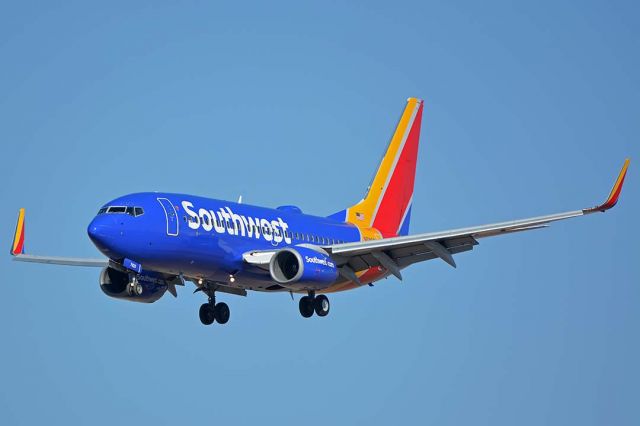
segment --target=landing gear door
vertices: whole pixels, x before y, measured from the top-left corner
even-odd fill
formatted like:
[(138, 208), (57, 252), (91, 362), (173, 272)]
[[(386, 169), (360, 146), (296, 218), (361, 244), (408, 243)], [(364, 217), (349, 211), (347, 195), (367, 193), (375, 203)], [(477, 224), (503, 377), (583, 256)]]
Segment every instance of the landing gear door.
[(176, 210), (172, 203), (166, 198), (156, 198), (163, 208), (166, 218), (166, 232), (168, 236), (177, 236), (179, 231), (179, 222)]

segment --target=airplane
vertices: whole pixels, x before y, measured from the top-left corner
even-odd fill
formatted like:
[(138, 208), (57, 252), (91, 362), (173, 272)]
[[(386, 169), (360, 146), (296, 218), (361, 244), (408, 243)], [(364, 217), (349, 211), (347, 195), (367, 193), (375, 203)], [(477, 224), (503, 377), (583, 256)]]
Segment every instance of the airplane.
[(291, 205), (269, 208), (184, 194), (152, 192), (130, 194), (115, 199), (103, 205), (88, 226), (88, 236), (104, 257), (93, 259), (40, 256), (25, 253), (25, 209), (20, 209), (11, 253), (15, 261), (102, 268), (99, 277), (100, 288), (108, 297), (151, 304), (168, 292), (177, 298), (176, 286), (184, 286), (187, 281), (195, 283), (195, 292), (202, 292), (209, 299), (199, 308), (199, 318), (203, 325), (228, 323), (231, 311), (225, 302), (216, 302), (216, 293), (246, 296), (249, 291), (300, 294), (299, 310), (302, 317), (325, 316), (331, 311), (327, 294), (363, 287), (393, 275), (402, 281), (402, 270), (412, 264), (433, 259), (440, 259), (455, 268), (454, 255), (472, 250), (482, 238), (549, 227), (551, 222), (607, 211), (618, 202), (629, 163), (627, 158), (606, 201), (595, 207), (524, 219), (436, 232), (409, 234), (423, 107), (423, 100), (409, 98), (389, 144), (363, 199), (354, 205), (325, 217), (310, 215)]

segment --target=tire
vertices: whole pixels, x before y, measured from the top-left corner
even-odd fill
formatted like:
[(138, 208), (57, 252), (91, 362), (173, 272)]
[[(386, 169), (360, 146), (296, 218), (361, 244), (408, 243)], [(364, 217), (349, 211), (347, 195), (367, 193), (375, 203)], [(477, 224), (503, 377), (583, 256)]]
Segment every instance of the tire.
[(321, 317), (327, 316), (330, 310), (330, 306), (329, 299), (324, 295), (318, 295), (314, 300), (314, 309), (316, 314)]
[(230, 310), (227, 304), (222, 302), (215, 304), (215, 320), (220, 324), (226, 324), (228, 321), (230, 317)]
[(304, 318), (308, 318), (312, 316), (314, 312), (314, 306), (313, 299), (308, 296), (304, 296), (300, 299), (299, 303), (299, 307), (300, 313)]
[(199, 317), (201, 322), (205, 325), (210, 325), (214, 322), (215, 318), (215, 315), (213, 307), (208, 303), (204, 303), (206, 304), (202, 304), (199, 310)]

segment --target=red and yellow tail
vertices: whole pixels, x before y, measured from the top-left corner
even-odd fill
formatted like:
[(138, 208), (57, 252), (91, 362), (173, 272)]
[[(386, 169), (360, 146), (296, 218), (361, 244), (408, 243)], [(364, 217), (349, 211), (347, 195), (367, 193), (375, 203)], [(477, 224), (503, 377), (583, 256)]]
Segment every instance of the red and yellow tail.
[[(408, 234), (419, 141), (423, 108), (423, 101), (415, 98), (409, 98), (406, 106), (385, 154), (369, 187), (364, 199), (357, 204), (347, 209), (346, 221), (353, 223), (363, 230), (371, 227), (374, 234), (376, 230), (384, 237), (389, 237)], [(363, 235), (364, 239), (376, 238), (372, 235)]]
[(24, 254), (24, 240), (25, 236), (24, 232), (25, 228), (25, 210), (26, 209), (22, 208), (19, 210), (19, 214), (11, 250), (11, 255)]

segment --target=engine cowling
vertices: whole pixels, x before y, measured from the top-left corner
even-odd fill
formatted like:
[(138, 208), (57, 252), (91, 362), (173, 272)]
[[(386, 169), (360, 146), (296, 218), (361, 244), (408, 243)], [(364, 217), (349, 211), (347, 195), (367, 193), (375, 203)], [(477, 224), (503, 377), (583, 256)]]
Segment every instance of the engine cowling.
[(113, 298), (143, 303), (153, 303), (162, 297), (168, 288), (167, 282), (160, 276), (156, 274), (143, 271), (142, 274), (136, 274), (124, 272), (110, 267), (106, 267), (101, 271), (99, 281), (101, 290), (108, 296)]
[(269, 267), (271, 278), (280, 284), (284, 287), (292, 289), (317, 289), (324, 288), (333, 283), (338, 278), (338, 270), (334, 261), (326, 253), (318, 251), (305, 247), (297, 246), (284, 248), (275, 253), (271, 259)]

